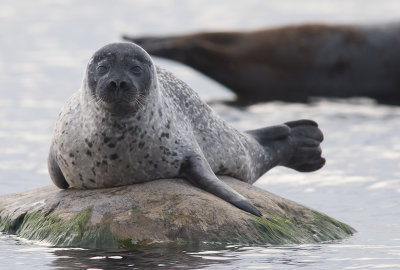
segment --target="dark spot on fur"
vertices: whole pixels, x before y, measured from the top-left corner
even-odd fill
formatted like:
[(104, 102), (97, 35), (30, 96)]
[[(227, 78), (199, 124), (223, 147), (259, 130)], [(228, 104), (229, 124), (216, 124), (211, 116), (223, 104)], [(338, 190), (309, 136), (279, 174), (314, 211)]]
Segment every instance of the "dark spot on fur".
[(137, 132), (138, 128), (137, 126), (132, 126), (128, 128), (128, 131), (133, 134), (135, 134)]
[(117, 145), (114, 143), (110, 143), (109, 142), (108, 147), (113, 148)]
[(102, 160), (102, 164), (107, 165), (108, 165), (108, 162), (106, 160)]
[(74, 154), (73, 153), (69, 153), (70, 158), (71, 157), (74, 157)]
[(92, 152), (89, 150), (87, 150), (86, 155), (91, 156), (92, 156)]
[(144, 157), (144, 159), (147, 159), (149, 156), (149, 154), (146, 154)]
[(58, 157), (58, 161), (59, 160), (67, 167), (69, 167), (69, 165), (67, 161), (60, 155), (56, 157)]
[(201, 139), (204, 141), (206, 141), (206, 138), (204, 137)]
[(169, 129), (170, 129), (170, 120), (168, 120), (167, 123), (166, 128)]
[(138, 145), (139, 148), (143, 148), (145, 144), (144, 142), (140, 142)]
[(130, 168), (130, 167), (129, 163), (127, 166), (126, 164), (126, 169)]
[(113, 127), (119, 130), (121, 130), (125, 129), (125, 124), (115, 121), (113, 123)]
[(124, 139), (125, 138), (125, 134), (122, 134), (118, 139), (118, 141), (120, 141)]
[(177, 153), (176, 152), (172, 152), (172, 156), (177, 156)]
[(88, 180), (93, 183), (96, 183), (94, 179), (90, 179), (90, 177)]
[(90, 149), (93, 145), (86, 137), (85, 139), (86, 144), (89, 146)]
[(155, 170), (156, 169), (158, 168), (158, 164), (154, 164), (153, 166)]
[(139, 121), (141, 120), (141, 116), (139, 114), (139, 117), (138, 115), (136, 119)]
[(93, 175), (97, 176), (96, 175), (95, 168), (93, 167), (91, 168)]
[(162, 138), (164, 137), (169, 138), (169, 133), (164, 133), (164, 131), (161, 135), (161, 139)]
[(104, 136), (104, 143), (107, 144), (110, 140), (110, 138), (106, 136)]
[(219, 173), (223, 173), (227, 171), (227, 168), (225, 167), (221, 164), (220, 163), (218, 170)]
[(79, 178), (82, 182), (83, 180), (83, 178), (81, 173), (79, 173)]
[(98, 161), (96, 163), (97, 168), (98, 167), (99, 167), (101, 163)]
[(158, 113), (160, 117), (162, 117), (162, 113), (161, 109), (158, 109)]
[(70, 163), (73, 165), (75, 165), (75, 162), (73, 161)]
[(177, 140), (175, 140), (175, 144), (179, 144)]
[(118, 154), (117, 153), (113, 153), (115, 154), (110, 155), (110, 159), (112, 160), (116, 160), (118, 158)]

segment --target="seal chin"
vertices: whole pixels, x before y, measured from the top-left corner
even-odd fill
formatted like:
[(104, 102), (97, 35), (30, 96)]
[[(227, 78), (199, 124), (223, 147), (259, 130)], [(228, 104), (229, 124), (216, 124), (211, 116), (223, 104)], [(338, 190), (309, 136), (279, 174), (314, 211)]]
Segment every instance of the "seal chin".
[(131, 115), (135, 113), (141, 108), (133, 101), (127, 101), (123, 100), (113, 101), (105, 101), (101, 99), (100, 99), (98, 103), (101, 107), (110, 113), (110, 114), (118, 116), (133, 116)]

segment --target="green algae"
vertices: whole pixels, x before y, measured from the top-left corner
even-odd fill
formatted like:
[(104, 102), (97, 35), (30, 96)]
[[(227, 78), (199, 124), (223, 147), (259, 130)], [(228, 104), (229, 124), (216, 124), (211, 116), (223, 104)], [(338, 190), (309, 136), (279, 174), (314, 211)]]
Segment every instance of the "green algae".
[(127, 250), (131, 250), (138, 249), (145, 247), (148, 247), (153, 244), (154, 246), (154, 242), (150, 239), (145, 239), (138, 241), (134, 240), (130, 238), (125, 238), (127, 239), (119, 240), (118, 239), (119, 248)]
[(266, 244), (270, 244), (277, 245), (291, 243), (299, 243), (301, 242), (300, 238), (302, 238), (299, 234), (299, 228), (296, 227), (290, 219), (284, 216), (272, 215), (267, 216), (269, 217), (256, 217), (252, 219), (253, 225), (257, 228), (259, 240), (258, 241), (264, 242)]
[(15, 219), (7, 218), (2, 217), (1, 212), (3, 211), (0, 211), (0, 231), (2, 231), (14, 234), (17, 230), (22, 222), (25, 216), (25, 213), (20, 215), (16, 218)]
[(350, 235), (355, 234), (356, 230), (350, 226), (326, 215), (314, 210), (310, 210), (313, 215), (311, 226), (306, 226), (313, 235), (316, 241), (320, 242), (322, 241), (326, 241), (342, 239)]
[(277, 245), (286, 244), (312, 243), (326, 241), (331, 241), (341, 239), (351, 235), (357, 231), (349, 226), (330, 217), (311, 209), (312, 219), (306, 222), (302, 221), (295, 217), (291, 218), (287, 216), (269, 215), (266, 217), (256, 217), (252, 219), (252, 223), (257, 229), (259, 238), (257, 242), (261, 241), (267, 244)]
[(15, 234), (26, 239), (33, 240), (45, 241), (55, 246), (75, 246), (93, 248), (105, 247), (110, 248), (119, 248), (118, 240), (112, 235), (109, 224), (105, 223), (98, 227), (88, 226), (88, 222), (91, 214), (91, 209), (86, 209), (77, 214), (75, 217), (69, 220), (65, 220), (52, 213), (45, 213), (38, 211), (22, 214), (17, 219), (5, 218), (3, 217), (0, 223), (0, 229), (6, 233)]

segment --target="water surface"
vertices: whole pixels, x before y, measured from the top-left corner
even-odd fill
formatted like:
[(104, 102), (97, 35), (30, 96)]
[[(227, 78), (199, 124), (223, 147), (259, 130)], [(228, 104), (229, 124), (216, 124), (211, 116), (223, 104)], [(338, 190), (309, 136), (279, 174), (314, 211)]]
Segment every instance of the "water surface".
[[(299, 118), (312, 118), (319, 122), (326, 138), (322, 145), (327, 164), (322, 170), (308, 174), (301, 174), (285, 168), (275, 168), (262, 177), (255, 185), (323, 212), (352, 226), (359, 231), (355, 236), (342, 241), (312, 245), (269, 246), (227, 246), (209, 245), (181, 248), (172, 247), (152, 250), (126, 251), (72, 249), (51, 248), (44, 243), (31, 242), (8, 235), (0, 235), (0, 269), (150, 269), (157, 268), (228, 269), (296, 269), (300, 267), (307, 269), (400, 269), (400, 108), (378, 105), (369, 99), (320, 100), (310, 104), (294, 104), (275, 102), (260, 104), (241, 109), (214, 102), (212, 107), (233, 125), (242, 130), (276, 124)], [(268, 26), (315, 21), (345, 23), (366, 23), (391, 22), (399, 19), (400, 5), (399, 1), (375, 1), (367, 0), (329, 1), (306, 0), (300, 1), (221, 1), (94, 1), (11, 1), (0, 0), (0, 30), (2, 37), (0, 46), (0, 195), (23, 191), (51, 184), (46, 167), (47, 152), (55, 119), (61, 107), (69, 96), (79, 88), (87, 61), (95, 50), (109, 42), (120, 41), (120, 34), (165, 34), (217, 29), (250, 29)], [(158, 64), (172, 71), (198, 91), (208, 101), (233, 98), (227, 89), (185, 66), (162, 59), (155, 59)]]

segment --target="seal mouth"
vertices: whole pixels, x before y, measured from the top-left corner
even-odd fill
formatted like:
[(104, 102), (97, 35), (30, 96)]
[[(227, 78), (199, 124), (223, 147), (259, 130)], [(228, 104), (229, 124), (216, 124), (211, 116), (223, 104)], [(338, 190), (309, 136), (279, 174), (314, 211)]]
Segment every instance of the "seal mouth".
[(99, 95), (97, 99), (97, 103), (103, 108), (113, 114), (117, 114), (119, 115), (123, 114), (134, 113), (144, 108), (145, 100), (145, 96), (139, 93), (135, 94), (128, 95), (128, 93), (124, 93), (126, 94), (113, 96), (107, 95)]

